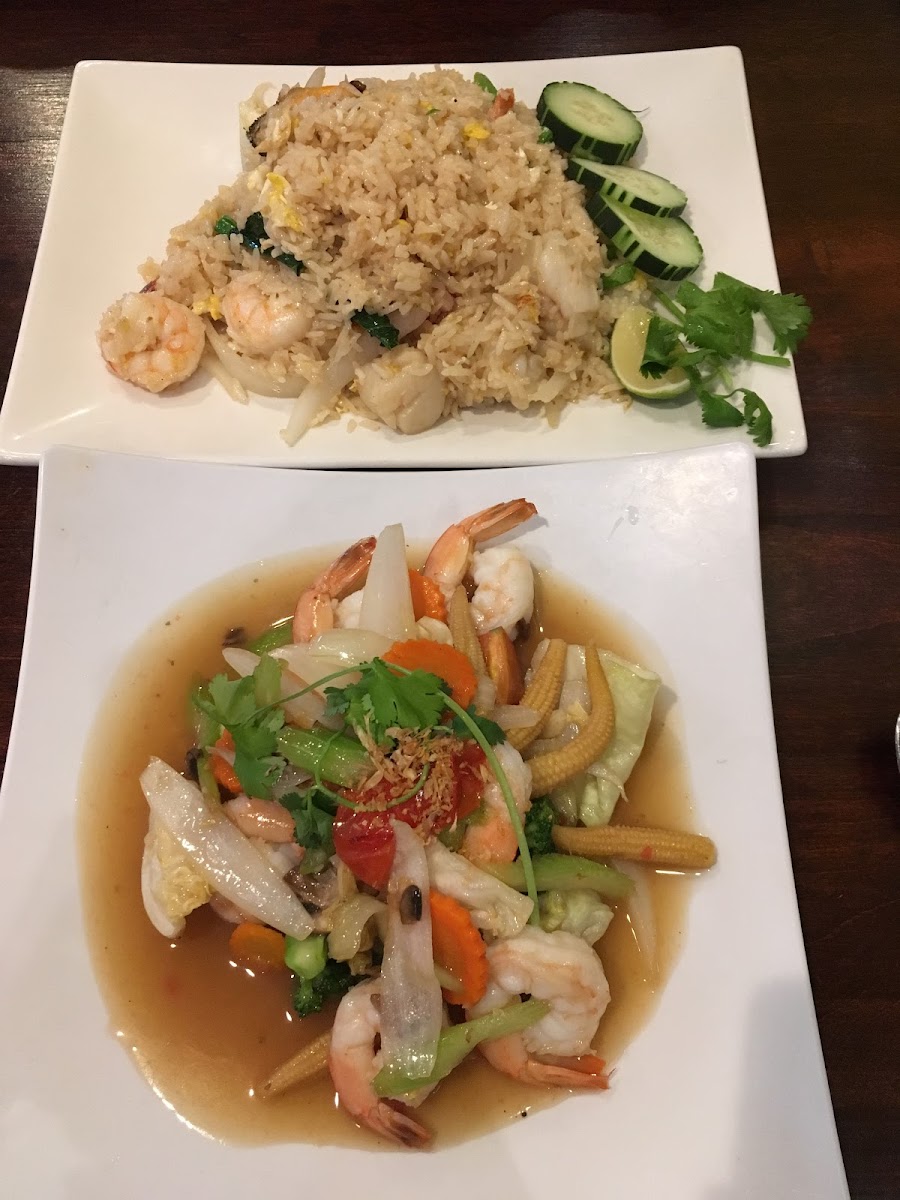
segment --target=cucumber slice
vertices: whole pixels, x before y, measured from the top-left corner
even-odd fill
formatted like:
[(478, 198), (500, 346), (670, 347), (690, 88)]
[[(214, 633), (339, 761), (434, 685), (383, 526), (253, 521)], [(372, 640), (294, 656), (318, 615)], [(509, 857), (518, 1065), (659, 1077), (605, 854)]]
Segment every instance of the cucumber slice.
[(569, 82), (553, 82), (544, 88), (537, 106), (537, 117), (540, 123), (550, 130), (557, 146), (568, 153), (606, 163), (622, 163), (633, 155), (642, 137), (643, 128), (633, 113), (611, 97), (586, 84)]
[(699, 266), (703, 255), (702, 246), (690, 226), (681, 217), (659, 217), (637, 211), (598, 193), (588, 199), (586, 209), (592, 220), (622, 257), (630, 261), (640, 270), (653, 277), (665, 280), (680, 280), (688, 276)]
[(582, 158), (574, 157), (569, 160), (566, 173), (569, 177), (580, 183), (591, 193), (597, 192), (631, 208), (657, 216), (675, 216), (682, 213), (687, 203), (687, 196), (682, 190), (661, 176), (639, 169), (622, 165), (606, 165)]

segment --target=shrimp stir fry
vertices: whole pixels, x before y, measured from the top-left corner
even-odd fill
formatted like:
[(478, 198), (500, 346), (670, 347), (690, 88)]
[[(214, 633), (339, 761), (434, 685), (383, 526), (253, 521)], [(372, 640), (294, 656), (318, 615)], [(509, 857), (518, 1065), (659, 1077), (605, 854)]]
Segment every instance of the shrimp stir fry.
[[(593, 1052), (611, 996), (595, 943), (629, 900), (633, 879), (604, 861), (629, 856), (648, 871), (678, 842), (679, 866), (691, 868), (689, 835), (608, 824), (591, 817), (601, 803), (607, 822), (646, 735), (658, 678), (596, 646), (586, 630), (583, 646), (573, 647), (550, 630), (532, 655), (527, 630), (534, 603), (534, 575), (525, 545), (484, 545), (535, 517), (535, 505), (519, 498), (495, 504), (451, 524), (433, 545), (421, 570), (408, 561), (404, 531), (398, 524), (354, 542), (299, 591), (292, 616), (222, 654), (239, 678), (218, 675), (193, 693), (195, 739), (185, 776), (155, 759), (141, 777), (151, 814), (141, 867), (146, 912), (163, 937), (179, 938), (195, 909), (207, 905), (229, 928), (229, 960), (255, 973), (289, 969), (296, 1016), (334, 1012), (330, 1039), (321, 1033), (258, 1086), (263, 1098), (328, 1069), (343, 1113), (379, 1138), (411, 1150), (429, 1146), (433, 1133), (417, 1109), (476, 1045), (481, 1067), (533, 1086), (597, 1091), (608, 1087), (606, 1064)], [(603, 846), (600, 862), (558, 851)], [(575, 660), (582, 675), (577, 693), (565, 688)]]

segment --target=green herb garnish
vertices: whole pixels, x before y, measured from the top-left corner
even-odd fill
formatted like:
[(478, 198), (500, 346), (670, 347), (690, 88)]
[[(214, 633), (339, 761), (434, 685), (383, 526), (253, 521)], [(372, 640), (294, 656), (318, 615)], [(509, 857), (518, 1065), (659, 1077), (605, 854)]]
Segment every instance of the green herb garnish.
[(537, 138), (538, 144), (546, 144), (551, 142), (554, 140), (552, 131), (547, 126), (542, 126)]
[(227, 215), (222, 215), (216, 222), (213, 229), (214, 235), (231, 235), (239, 232), (239, 228), (236, 221), (232, 217)]
[(390, 349), (396, 347), (399, 341), (400, 333), (385, 314), (371, 312), (366, 309), (361, 309), (352, 313), (350, 317), (351, 323), (362, 329), (380, 342), (383, 347)]
[[(672, 317), (655, 314), (649, 324), (641, 374), (658, 379), (674, 366), (680, 366), (688, 377), (700, 403), (703, 421), (708, 427), (721, 428), (745, 426), (758, 446), (769, 446), (773, 436), (772, 415), (762, 398), (747, 388), (733, 388), (730, 370), (741, 360), (788, 367), (790, 360), (783, 354), (794, 351), (809, 329), (812, 314), (802, 297), (758, 289), (721, 272), (716, 274), (712, 288), (705, 290), (690, 281), (682, 281), (673, 297), (657, 288), (650, 289)], [(754, 351), (754, 314), (759, 314), (772, 332), (774, 355)], [(726, 391), (715, 391), (717, 381), (724, 383)]]
[(604, 292), (609, 292), (635, 279), (636, 269), (633, 263), (623, 260), (614, 267), (602, 277), (601, 281)]
[(480, 72), (476, 72), (473, 77), (473, 82), (480, 88), (492, 96), (497, 96), (497, 88), (487, 76)]

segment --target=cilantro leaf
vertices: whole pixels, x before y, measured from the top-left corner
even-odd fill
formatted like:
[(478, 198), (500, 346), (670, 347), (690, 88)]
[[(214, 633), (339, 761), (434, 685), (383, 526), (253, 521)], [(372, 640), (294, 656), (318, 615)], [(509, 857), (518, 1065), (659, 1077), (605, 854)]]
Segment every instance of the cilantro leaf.
[(718, 428), (737, 427), (744, 424), (744, 417), (740, 410), (730, 403), (727, 397), (698, 388), (696, 393), (701, 406), (703, 423), (711, 428)]
[(774, 349), (777, 354), (795, 351), (801, 340), (806, 336), (812, 317), (811, 312), (803, 297), (793, 294), (781, 294), (773, 291), (755, 288), (720, 271), (714, 278), (714, 289), (740, 296), (751, 310), (761, 314), (772, 330), (774, 342)]
[(768, 446), (771, 442), (773, 434), (773, 427), (772, 414), (765, 402), (755, 393), (748, 389), (738, 389), (743, 393), (744, 413), (744, 420), (748, 430), (755, 443), (761, 447)]
[(492, 96), (496, 96), (497, 92), (497, 88), (486, 75), (480, 72), (476, 72), (473, 77), (473, 82), (480, 88)]
[[(476, 713), (474, 705), (470, 705), (466, 711), (469, 716), (476, 724), (490, 746), (502, 744), (506, 739), (506, 735), (502, 728), (491, 720)], [(456, 736), (462, 739), (472, 740), (472, 733), (466, 724), (457, 714), (453, 714), (449, 730)]]
[(433, 674), (418, 669), (406, 675), (397, 675), (381, 660), (377, 658), (360, 667), (361, 680), (342, 689), (327, 688), (326, 693), (329, 714), (342, 715), (352, 726), (365, 729), (381, 745), (387, 740), (386, 730), (396, 726), (408, 729), (430, 729), (438, 724), (445, 709), (448, 690), (446, 683)]
[(256, 711), (255, 686), (252, 677), (231, 680), (223, 673), (215, 676), (210, 680), (207, 690), (208, 698), (198, 694), (195, 701), (198, 707), (221, 725), (228, 727), (249, 720)]
[(676, 363), (679, 344), (679, 332), (676, 325), (657, 315), (653, 315), (649, 323), (643, 357), (640, 367), (641, 375), (655, 379), (661, 377)]
[[(250, 796), (268, 798), (285, 765), (284, 758), (276, 754), (276, 735), (284, 723), (284, 711), (279, 707), (259, 709), (257, 705), (257, 681), (254, 675), (231, 681), (222, 673), (210, 681), (205, 695), (198, 691), (193, 702), (203, 713), (229, 732), (233, 738), (235, 750), (234, 768), (243, 789)], [(271, 669), (262, 667), (261, 676), (269, 675)]]
[(714, 352), (725, 358), (737, 357), (746, 359), (752, 350), (754, 329), (751, 303), (743, 291), (733, 288), (714, 289), (704, 291), (691, 281), (683, 281), (676, 293), (676, 298), (685, 310), (683, 329), (685, 339), (694, 345)]
[(385, 314), (371, 312), (365, 308), (353, 312), (350, 317), (351, 323), (362, 329), (380, 342), (383, 347), (390, 349), (396, 347), (399, 341), (400, 333)]
[(322, 851), (325, 857), (330, 857), (334, 852), (332, 827), (336, 808), (335, 802), (326, 792), (316, 787), (312, 787), (303, 792), (291, 792), (282, 797), (280, 802), (291, 814), (294, 820), (297, 842), (309, 852)]
[(634, 280), (636, 269), (633, 263), (626, 261), (621, 261), (601, 278), (603, 292), (609, 292)]

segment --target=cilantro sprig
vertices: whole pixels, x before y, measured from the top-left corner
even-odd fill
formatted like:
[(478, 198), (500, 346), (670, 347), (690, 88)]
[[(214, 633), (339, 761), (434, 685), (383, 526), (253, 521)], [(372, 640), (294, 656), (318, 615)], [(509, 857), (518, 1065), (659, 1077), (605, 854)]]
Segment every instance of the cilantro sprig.
[[(783, 367), (790, 365), (785, 353), (794, 351), (808, 331), (812, 313), (801, 296), (758, 289), (719, 271), (710, 289), (705, 290), (688, 280), (682, 282), (673, 297), (657, 288), (650, 289), (671, 317), (654, 314), (649, 323), (640, 373), (649, 378), (659, 378), (676, 365), (682, 368), (689, 379), (700, 404), (703, 422), (709, 427), (720, 428), (745, 426), (758, 446), (769, 446), (773, 436), (772, 415), (761, 396), (746, 388), (734, 387), (730, 372), (738, 361), (748, 361)], [(756, 313), (760, 316), (772, 334), (774, 354), (759, 353), (754, 349)], [(716, 390), (718, 383), (724, 384), (725, 391)]]
[[(246, 795), (267, 799), (286, 766), (284, 758), (276, 753), (277, 735), (286, 720), (283, 709), (267, 700), (271, 692), (274, 669), (280, 681), (280, 666), (268, 656), (263, 656), (253, 675), (231, 681), (224, 673), (213, 677), (205, 690), (200, 689), (194, 694), (193, 703), (210, 720), (212, 729), (220, 728), (229, 731), (234, 742), (234, 770)], [(262, 693), (263, 705), (259, 704)]]

